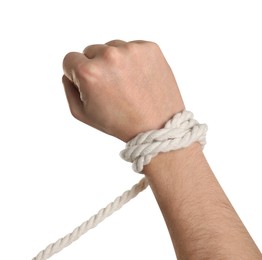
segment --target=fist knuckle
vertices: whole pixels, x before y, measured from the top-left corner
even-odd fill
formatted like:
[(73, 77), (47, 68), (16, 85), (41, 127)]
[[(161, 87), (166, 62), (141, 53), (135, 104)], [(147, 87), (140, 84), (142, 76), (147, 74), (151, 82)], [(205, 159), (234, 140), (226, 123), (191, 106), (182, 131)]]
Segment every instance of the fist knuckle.
[(158, 49), (160, 48), (158, 44), (154, 42), (147, 42), (147, 43), (151, 48)]
[(89, 72), (87, 64), (83, 62), (80, 62), (76, 64), (74, 69), (75, 71), (76, 76), (80, 77), (85, 76)]
[(131, 42), (126, 45), (126, 49), (128, 52), (129, 53), (134, 54), (138, 53), (140, 48), (139, 44), (138, 44), (134, 42)]
[(103, 53), (103, 58), (108, 62), (112, 63), (116, 62), (119, 57), (119, 52), (118, 48), (117, 48), (113, 46), (109, 46), (106, 48), (105, 49)]
[(99, 70), (96, 65), (97, 64), (91, 63), (79, 63), (75, 69), (76, 78), (78, 78), (80, 82), (92, 83), (96, 82), (95, 81), (98, 77), (98, 70)]
[(148, 51), (147, 53), (153, 54), (154, 55), (161, 52), (160, 47), (154, 42), (147, 42), (145, 46), (146, 47)]
[(74, 54), (74, 52), (70, 52), (66, 54), (63, 60), (63, 65), (67, 64), (67, 63), (71, 62), (72, 58), (72, 57)]

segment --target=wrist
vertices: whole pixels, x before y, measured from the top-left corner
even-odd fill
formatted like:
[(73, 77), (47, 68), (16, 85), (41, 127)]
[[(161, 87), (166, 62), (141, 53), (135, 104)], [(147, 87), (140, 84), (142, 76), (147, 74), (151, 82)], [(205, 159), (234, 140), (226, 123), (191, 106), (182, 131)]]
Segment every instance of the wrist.
[[(148, 165), (145, 165), (143, 172), (148, 178), (159, 178), (171, 173), (173, 175), (175, 175), (181, 172), (181, 168), (193, 167), (198, 164), (202, 163), (205, 160), (201, 145), (196, 142), (188, 147), (177, 150), (159, 154), (154, 158), (151, 161)], [(168, 169), (173, 169), (172, 172)]]
[[(203, 148), (206, 143), (206, 138), (207, 126), (204, 124), (200, 124), (193, 118), (193, 114), (189, 111), (184, 110), (180, 113), (175, 114), (165, 125), (164, 127), (158, 130), (153, 130), (149, 131), (139, 134), (134, 138), (128, 142), (125, 149), (121, 151), (120, 155), (125, 161), (132, 162), (133, 170), (136, 172), (142, 172), (145, 165), (148, 165), (152, 159), (160, 153), (166, 153), (170, 151), (175, 151), (190, 146), (197, 141)], [(167, 165), (165, 162), (163, 166)]]

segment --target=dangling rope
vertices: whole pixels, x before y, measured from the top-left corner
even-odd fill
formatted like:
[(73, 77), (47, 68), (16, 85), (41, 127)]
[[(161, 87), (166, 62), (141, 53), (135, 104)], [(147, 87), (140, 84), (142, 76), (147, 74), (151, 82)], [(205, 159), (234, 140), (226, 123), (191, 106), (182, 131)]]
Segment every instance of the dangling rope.
[(89, 230), (96, 227), (100, 223), (106, 218), (118, 210), (125, 204), (135, 197), (148, 186), (147, 178), (142, 178), (140, 182), (135, 185), (129, 190), (125, 192), (120, 196), (116, 198), (113, 202), (109, 204), (104, 208), (100, 210), (97, 214), (93, 216), (88, 220), (80, 225), (80, 226), (76, 228), (70, 233), (64, 237), (49, 245), (35, 257), (34, 256), (33, 260), (44, 260), (49, 258), (71, 244), (72, 243), (77, 240)]
[[(204, 124), (200, 124), (195, 120), (193, 118), (193, 114), (186, 110), (177, 114), (170, 120), (166, 123), (165, 127), (159, 130), (154, 130), (139, 134), (133, 139), (126, 144), (126, 149), (121, 152), (121, 157), (125, 160), (133, 163), (133, 169), (137, 172), (142, 172), (143, 166), (149, 164), (152, 158), (156, 156), (158, 153), (172, 151), (190, 146), (194, 142), (199, 142), (203, 148), (206, 143), (205, 137), (207, 130), (207, 126)], [(95, 215), (75, 229), (70, 233), (64, 237), (49, 245), (36, 256), (32, 260), (46, 260), (80, 238), (84, 234), (89, 230), (95, 227), (106, 218), (111, 215), (129, 201), (136, 196), (148, 186), (148, 182), (145, 176), (139, 183), (135, 185), (129, 190), (125, 192), (111, 203), (101, 210)]]

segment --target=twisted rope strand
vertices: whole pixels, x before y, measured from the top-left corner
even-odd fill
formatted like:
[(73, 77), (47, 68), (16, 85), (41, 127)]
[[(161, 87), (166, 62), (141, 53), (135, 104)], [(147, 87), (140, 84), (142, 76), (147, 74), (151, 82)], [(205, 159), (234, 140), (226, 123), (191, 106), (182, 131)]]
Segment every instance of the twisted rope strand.
[(125, 160), (133, 163), (133, 170), (140, 173), (145, 165), (149, 164), (152, 158), (156, 156), (158, 153), (172, 151), (190, 146), (194, 142), (199, 142), (203, 148), (206, 142), (205, 138), (207, 130), (207, 125), (203, 124), (199, 124), (194, 118), (193, 120), (193, 114), (190, 112), (185, 110), (182, 112), (177, 114), (170, 120), (166, 123), (164, 128), (157, 130), (152, 130), (138, 135), (133, 139), (127, 143), (126, 148), (119, 155)]
[(138, 195), (142, 191), (147, 188), (148, 182), (146, 178), (142, 178), (140, 182), (133, 186), (130, 190), (126, 191), (120, 196), (116, 198), (113, 202), (109, 204), (104, 208), (100, 210), (97, 214), (93, 216), (87, 221), (83, 223), (78, 227), (64, 237), (49, 245), (36, 256), (32, 260), (45, 260), (49, 258), (63, 249), (68, 246), (79, 238), (89, 230), (95, 227), (105, 219), (121, 208), (125, 204)]

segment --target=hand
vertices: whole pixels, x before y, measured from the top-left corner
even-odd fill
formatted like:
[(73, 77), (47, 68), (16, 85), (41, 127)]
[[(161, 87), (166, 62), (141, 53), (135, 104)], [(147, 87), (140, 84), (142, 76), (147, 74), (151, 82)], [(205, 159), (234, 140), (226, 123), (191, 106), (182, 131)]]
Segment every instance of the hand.
[(151, 42), (139, 41), (127, 42), (116, 40), (102, 45), (93, 45), (86, 47), (83, 53), (72, 52), (66, 55), (63, 62), (64, 73), (63, 82), (66, 94), (72, 115), (79, 120), (106, 133), (114, 136), (126, 142), (135, 137), (138, 133), (154, 129), (160, 129), (174, 114), (183, 110), (184, 106), (175, 78), (158, 45)]

